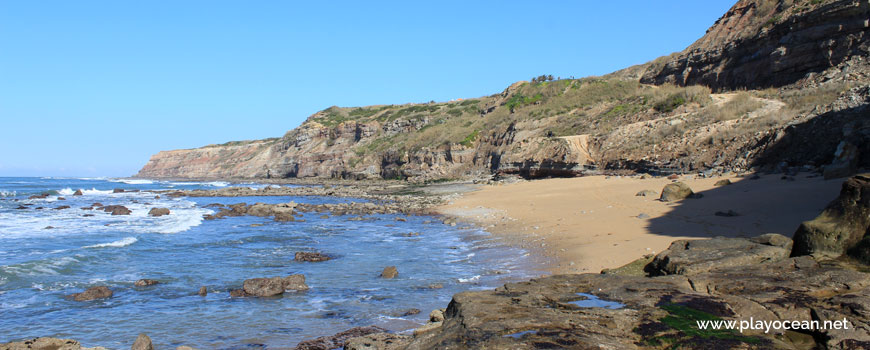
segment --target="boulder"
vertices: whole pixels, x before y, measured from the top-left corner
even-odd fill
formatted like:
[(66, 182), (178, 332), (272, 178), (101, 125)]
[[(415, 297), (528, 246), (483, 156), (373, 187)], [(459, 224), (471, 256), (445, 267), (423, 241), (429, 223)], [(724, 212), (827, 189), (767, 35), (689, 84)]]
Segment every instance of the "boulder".
[(274, 219), (275, 221), (284, 222), (290, 222), (295, 221), (295, 218), (292, 212), (280, 212), (274, 214)]
[(823, 174), (825, 180), (849, 176), (855, 174), (857, 171), (859, 159), (859, 148), (849, 142), (844, 140), (839, 143), (835, 152), (832, 163), (824, 167)]
[(367, 327), (357, 327), (329, 336), (320, 337), (310, 340), (303, 341), (297, 344), (294, 350), (330, 350), (344, 348), (347, 340), (352, 338), (366, 336), (372, 334), (385, 332), (388, 330), (375, 326), (369, 326)]
[(397, 277), (398, 273), (397, 268), (396, 266), (389, 266), (385, 268), (384, 269), (381, 274), (380, 277), (387, 279), (391, 279)]
[(725, 186), (730, 185), (733, 183), (728, 179), (721, 179), (723, 180), (718, 180), (715, 184), (714, 182), (714, 186)]
[(791, 243), (786, 236), (775, 234), (767, 234), (756, 238), (751, 239), (737, 238), (717, 238), (701, 240), (682, 240), (674, 241), (668, 249), (656, 255), (652, 261), (644, 267), (644, 271), (653, 276), (666, 275), (694, 275), (718, 269), (749, 265), (780, 260), (788, 257), (791, 250)]
[(682, 182), (675, 182), (665, 186), (662, 191), (660, 198), (661, 201), (666, 202), (677, 201), (691, 197), (695, 194), (690, 187), (686, 184)]
[[(860, 252), (859, 244), (866, 236), (870, 227), (870, 174), (863, 174), (852, 177), (843, 183), (839, 196), (827, 206), (821, 214), (812, 220), (803, 222), (794, 234), (794, 247), (791, 256), (810, 255), (817, 255), (835, 257), (848, 253), (850, 249), (859, 248), (852, 251), (857, 257), (864, 257)], [(870, 260), (864, 259), (864, 264), (870, 264)]]
[(649, 197), (654, 197), (658, 195), (658, 192), (657, 192), (653, 190), (643, 190), (636, 193), (636, 196)]
[(80, 189), (76, 190), (73, 194), (73, 196), (82, 196), (83, 194), (82, 190)]
[(170, 210), (167, 208), (152, 208), (148, 213), (149, 216), (157, 217), (161, 216), (168, 215), (170, 214)]
[(138, 287), (142, 287), (155, 285), (160, 283), (159, 281), (151, 279), (140, 279), (135, 282), (134, 281), (134, 286)]
[(104, 206), (100, 209), (106, 212), (111, 213), (111, 215), (127, 215), (131, 214), (131, 210), (123, 206), (119, 205), (107, 205), (109, 206)]
[(139, 334), (131, 348), (131, 350), (154, 350), (150, 337), (143, 333)]
[(99, 299), (109, 298), (113, 296), (113, 292), (108, 288), (104, 286), (97, 286), (89, 288), (83, 292), (69, 295), (73, 300), (78, 301), (87, 301)]
[(294, 261), (307, 262), (319, 262), (326, 261), (331, 259), (330, 257), (321, 253), (315, 252), (297, 252), (294, 257)]
[(301, 274), (297, 274), (284, 277), (262, 278), (257, 278), (245, 280), (243, 286), (243, 290), (247, 295), (264, 297), (280, 295), (289, 290), (296, 291), (304, 291), (310, 289), (305, 283), (305, 277)]

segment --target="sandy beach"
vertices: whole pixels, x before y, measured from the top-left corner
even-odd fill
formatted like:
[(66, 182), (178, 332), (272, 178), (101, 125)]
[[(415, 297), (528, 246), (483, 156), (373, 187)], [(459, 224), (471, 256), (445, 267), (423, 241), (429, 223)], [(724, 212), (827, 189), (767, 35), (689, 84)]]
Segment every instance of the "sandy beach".
[[(550, 273), (569, 273), (598, 272), (603, 269), (619, 267), (645, 255), (660, 252), (676, 239), (695, 239), (719, 236), (734, 237), (748, 237), (766, 233), (779, 233), (790, 237), (802, 221), (815, 217), (838, 193), (843, 179), (827, 180), (803, 172), (789, 180), (779, 174), (763, 175), (757, 179), (734, 176), (703, 178), (684, 176), (679, 179), (704, 197), (669, 203), (658, 201), (663, 186), (673, 181), (666, 178), (614, 177), (599, 176), (529, 181), (503, 185), (484, 185), (438, 208), (441, 213), (475, 223), (517, 245), (547, 257)], [(635, 196), (642, 190), (656, 191), (656, 196)], [(715, 186), (716, 181), (728, 178), (733, 184), (725, 186)], [(730, 211), (738, 216), (721, 216)]]

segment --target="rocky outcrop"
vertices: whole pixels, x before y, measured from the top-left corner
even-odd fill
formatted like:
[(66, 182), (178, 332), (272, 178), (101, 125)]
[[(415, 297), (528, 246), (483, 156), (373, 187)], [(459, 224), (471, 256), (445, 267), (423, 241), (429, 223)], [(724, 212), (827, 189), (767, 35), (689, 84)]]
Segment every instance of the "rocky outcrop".
[(113, 296), (113, 292), (108, 287), (104, 286), (94, 286), (96, 287), (91, 287), (80, 293), (76, 293), (69, 295), (73, 300), (78, 301), (89, 301), (99, 299), (111, 298)]
[[(390, 334), (367, 336), (348, 340), (353, 349), (372, 349), (364, 344), (376, 344), (379, 349), (551, 349), (560, 348), (583, 349), (797, 349), (801, 348), (860, 349), (870, 345), (870, 274), (845, 268), (807, 256), (787, 258), (788, 239), (778, 235), (768, 235), (752, 239), (716, 239), (709, 241), (692, 241), (686, 250), (683, 242), (675, 242), (670, 251), (660, 253), (651, 265), (661, 268), (664, 260), (672, 261), (658, 277), (639, 277), (614, 274), (583, 274), (550, 276), (519, 283), (510, 283), (491, 291), (464, 292), (455, 295), (446, 310), (442, 324), (427, 332), (415, 332), (415, 336), (395, 339), (388, 346), (379, 341)], [(719, 320), (747, 321), (751, 319), (769, 322), (787, 320), (814, 321), (842, 321), (845, 317), (850, 323), (849, 330), (803, 330), (796, 332), (753, 330), (700, 330), (696, 321)], [(703, 259), (696, 262), (688, 260), (693, 258)]]
[(356, 327), (336, 334), (331, 336), (326, 336), (300, 342), (293, 350), (330, 350), (343, 348), (348, 339), (378, 333), (386, 332), (386, 329), (375, 326), (369, 326), (367, 327)]
[(779, 2), (764, 0), (740, 0), (708, 30), (705, 35), (682, 52), (653, 63), (643, 76), (641, 82), (653, 84), (705, 85), (717, 90), (751, 89), (782, 86), (794, 83), (810, 74), (820, 72), (844, 62), (853, 57), (867, 57), (870, 52), (868, 41), (868, 19), (870, 15), (870, 5), (865, 1), (840, 0), (836, 1), (799, 1)]
[(856, 176), (845, 181), (838, 197), (828, 205), (824, 211), (816, 218), (802, 223), (794, 235), (794, 247), (791, 255), (814, 255), (836, 257), (849, 253), (863, 260), (864, 264), (870, 264), (870, 256), (864, 252), (870, 231), (870, 174)]
[(105, 348), (99, 347), (90, 348), (84, 347), (77, 341), (68, 339), (64, 339), (45, 337), (41, 337), (28, 340), (16, 342), (12, 342), (4, 344), (0, 344), (0, 350), (105, 350)]
[(267, 297), (280, 295), (287, 291), (305, 291), (310, 288), (305, 284), (305, 279), (304, 275), (298, 274), (285, 277), (261, 278), (257, 278), (245, 280), (243, 285), (243, 289), (231, 291), (231, 295), (236, 296), (250, 296)]

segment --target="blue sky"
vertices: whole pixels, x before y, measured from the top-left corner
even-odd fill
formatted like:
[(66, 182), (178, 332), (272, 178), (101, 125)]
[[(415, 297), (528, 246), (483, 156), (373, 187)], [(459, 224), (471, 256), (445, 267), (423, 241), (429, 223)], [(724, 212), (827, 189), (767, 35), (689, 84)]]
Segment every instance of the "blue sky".
[(542, 4), (509, 1), (473, 2), (320, 2), (296, 3), (288, 1), (0, 1), (0, 176), (132, 176), (152, 155), (161, 150), (188, 148), (229, 141), (281, 136), (315, 112), (333, 105), (350, 106), (450, 100), (494, 94), (516, 81), (542, 74), (579, 77), (604, 74), (683, 49), (701, 36), (735, 1), (553, 1)]

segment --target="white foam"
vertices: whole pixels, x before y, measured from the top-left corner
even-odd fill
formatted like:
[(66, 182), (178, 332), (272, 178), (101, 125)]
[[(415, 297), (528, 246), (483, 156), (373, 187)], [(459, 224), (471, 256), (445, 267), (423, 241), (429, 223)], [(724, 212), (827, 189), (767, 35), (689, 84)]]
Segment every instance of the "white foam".
[(141, 179), (110, 179), (107, 181), (113, 182), (117, 182), (121, 183), (137, 185), (138, 184), (151, 184), (155, 183), (151, 180)]
[(12, 197), (17, 196), (17, 192), (16, 191), (12, 191), (0, 190), (0, 197)]
[(475, 276), (468, 278), (458, 278), (458, 281), (461, 283), (465, 283), (474, 282), (479, 280), (481, 276), (479, 275), (475, 275)]
[(127, 237), (120, 240), (112, 242), (93, 245), (85, 246), (82, 248), (97, 248), (118, 247), (123, 247), (128, 246), (138, 241), (138, 239), (134, 237)]
[(75, 191), (68, 187), (57, 191), (59, 195), (63, 195), (68, 196), (72, 195), (76, 192)]

